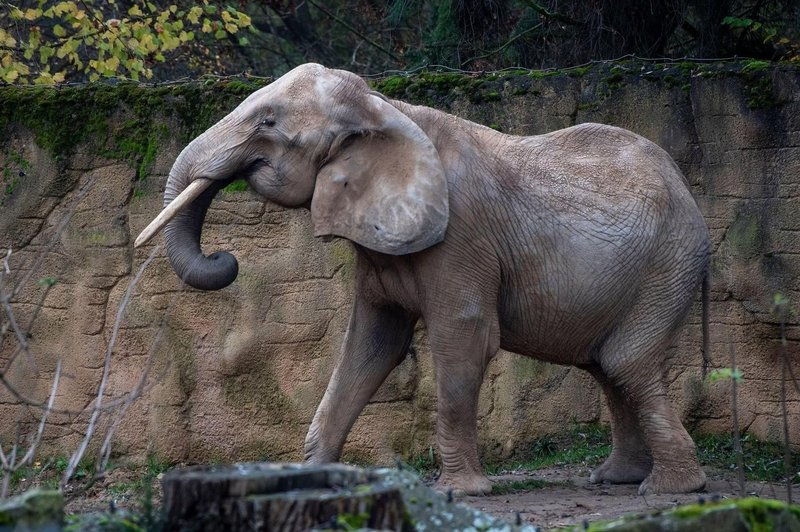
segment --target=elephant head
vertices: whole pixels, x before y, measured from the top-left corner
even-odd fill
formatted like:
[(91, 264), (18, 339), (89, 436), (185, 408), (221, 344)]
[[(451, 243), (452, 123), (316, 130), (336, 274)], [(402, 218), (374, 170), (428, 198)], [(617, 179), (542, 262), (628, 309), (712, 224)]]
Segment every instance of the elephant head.
[(310, 206), (314, 236), (341, 236), (374, 251), (396, 255), (417, 252), (443, 240), (448, 221), (448, 199), (446, 177), (435, 146), (419, 126), (354, 74), (306, 63), (249, 96), (236, 109), (191, 142), (178, 156), (169, 174), (165, 190), (164, 211), (141, 233), (134, 246), (140, 246), (166, 225), (165, 235), (168, 255), (177, 274), (190, 286), (202, 289), (220, 289), (233, 282), (238, 272), (237, 260), (227, 251), (204, 256), (199, 243), (204, 217), (215, 194), (230, 181), (241, 177), (265, 199), (287, 207)]

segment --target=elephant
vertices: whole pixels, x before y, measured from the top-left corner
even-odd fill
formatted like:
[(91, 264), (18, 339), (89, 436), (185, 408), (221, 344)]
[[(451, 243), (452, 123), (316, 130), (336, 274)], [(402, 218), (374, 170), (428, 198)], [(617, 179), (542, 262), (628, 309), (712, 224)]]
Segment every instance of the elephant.
[(230, 113), (188, 144), (174, 161), (165, 186), (164, 209), (134, 242), (139, 247), (164, 227), (167, 255), (177, 275), (188, 285), (205, 290), (223, 289), (237, 277), (238, 263), (228, 251), (204, 255), (199, 244), (204, 217), (217, 191), (239, 177), (264, 199), (286, 207), (309, 208), (314, 237), (350, 239), (355, 255), (355, 296), (343, 346), (303, 444), (306, 463), (338, 461), (348, 432), (377, 388), (408, 353), (417, 320), (424, 320), (433, 359), (437, 399), (436, 440), (442, 461), (436, 487), (471, 494), (489, 494), (492, 485), (479, 462), (476, 407), (485, 369), (499, 349), (588, 371), (601, 386), (610, 410), (612, 452), (591, 474), (590, 482), (639, 483), (640, 494), (692, 492), (704, 488), (705, 475), (697, 460), (694, 443), (667, 399), (664, 382), (665, 350), (687, 314), (700, 284), (706, 297), (710, 248), (709, 231), (680, 169), (663, 149), (631, 131), (591, 122), (536, 136), (509, 135), (435, 109), (386, 98), (355, 74), (310, 63), (300, 65), (249, 96)]

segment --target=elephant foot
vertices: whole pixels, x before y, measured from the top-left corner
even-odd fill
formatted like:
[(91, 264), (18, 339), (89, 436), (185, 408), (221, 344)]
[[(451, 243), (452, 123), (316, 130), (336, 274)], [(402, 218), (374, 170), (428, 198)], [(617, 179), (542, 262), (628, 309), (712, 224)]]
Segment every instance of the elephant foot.
[(442, 474), (434, 485), (434, 489), (442, 493), (452, 493), (453, 496), (476, 495), (488, 495), (492, 489), (492, 483), (484, 474)]
[(600, 466), (592, 472), (589, 481), (592, 483), (600, 483), (607, 482), (615, 484), (639, 483), (648, 477), (652, 469), (652, 461), (649, 457), (633, 459), (627, 458), (623, 458), (618, 454), (612, 452), (611, 456)]
[(649, 476), (643, 481), (639, 488), (639, 494), (644, 495), (670, 493), (687, 493), (699, 491), (705, 487), (706, 481), (706, 475), (697, 463), (678, 467), (674, 466), (668, 467), (660, 467), (656, 464)]

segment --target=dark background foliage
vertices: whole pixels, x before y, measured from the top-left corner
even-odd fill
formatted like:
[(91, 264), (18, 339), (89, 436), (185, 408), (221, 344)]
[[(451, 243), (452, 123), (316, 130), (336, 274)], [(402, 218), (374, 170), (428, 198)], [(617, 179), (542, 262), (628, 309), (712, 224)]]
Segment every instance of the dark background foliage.
[(237, 7), (251, 15), (255, 31), (245, 47), (233, 43), (223, 50), (222, 73), (249, 72), (260, 75), (279, 75), (299, 63), (313, 61), (362, 73), (378, 73), (388, 70), (406, 70), (433, 64), (465, 70), (494, 70), (509, 67), (542, 68), (567, 66), (624, 56), (718, 58), (737, 56), (774, 60), (798, 60), (800, 36), (800, 3), (795, 0), (391, 0), (387, 2), (375, 0), (271, 0), (255, 3), (241, 2)]
[[(138, 77), (138, 71), (151, 81), (164, 81), (207, 74), (228, 75), (247, 73), (258, 76), (279, 76), (300, 63), (313, 61), (363, 74), (378, 74), (393, 70), (403, 71), (433, 65), (471, 71), (488, 71), (514, 67), (539, 69), (570, 66), (631, 55), (648, 58), (725, 58), (737, 56), (768, 60), (800, 61), (800, 3), (796, 0), (268, 0), (257, 2), (229, 0), (13, 0), (0, 2), (0, 68), (20, 70), (20, 75), (6, 73), (6, 82), (26, 83), (45, 70), (58, 81), (80, 82), (101, 77)], [(158, 43), (156, 49), (142, 50), (121, 31), (139, 21)], [(78, 11), (85, 11), (106, 44), (117, 45), (116, 56), (110, 64), (97, 39), (92, 40), (93, 27), (78, 29), (84, 21)], [(52, 55), (73, 37), (79, 39), (73, 54)], [(93, 76), (81, 66), (94, 58), (101, 62)], [(71, 12), (50, 18), (40, 14), (48, 8)], [(166, 43), (180, 33), (181, 45), (173, 48)], [(191, 19), (189, 12), (202, 9), (203, 17)], [(230, 13), (236, 17), (238, 28), (229, 27)], [(45, 58), (42, 46), (54, 46)], [(35, 83), (52, 82), (47, 75)], [(160, 22), (159, 14), (174, 14)], [(12, 60), (27, 66), (11, 66)]]

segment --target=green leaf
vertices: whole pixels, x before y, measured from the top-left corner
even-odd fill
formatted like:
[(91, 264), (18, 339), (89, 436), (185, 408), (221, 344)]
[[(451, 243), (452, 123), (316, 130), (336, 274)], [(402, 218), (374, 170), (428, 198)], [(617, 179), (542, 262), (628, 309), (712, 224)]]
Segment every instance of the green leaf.
[(67, 33), (63, 26), (59, 25), (61, 24), (55, 24), (53, 28), (53, 33), (58, 37), (64, 37), (68, 34)]
[(50, 277), (44, 277), (40, 279), (39, 279), (38, 283), (40, 286), (44, 286), (49, 287), (54, 286), (57, 282), (56, 278)]
[(729, 26), (733, 28), (747, 28), (753, 24), (753, 20), (746, 18), (741, 18), (730, 16), (728, 16), (723, 19), (722, 24)]
[(721, 380), (732, 380), (738, 382), (742, 381), (743, 375), (738, 368), (720, 368), (712, 371), (707, 375), (707, 380), (712, 383), (717, 382)]
[(216, 31), (214, 35), (217, 40), (225, 39), (227, 37), (227, 33), (225, 30), (221, 29)]
[(199, 18), (202, 14), (203, 11), (201, 7), (197, 6), (193, 6), (189, 11), (186, 17), (192, 24), (198, 24)]

